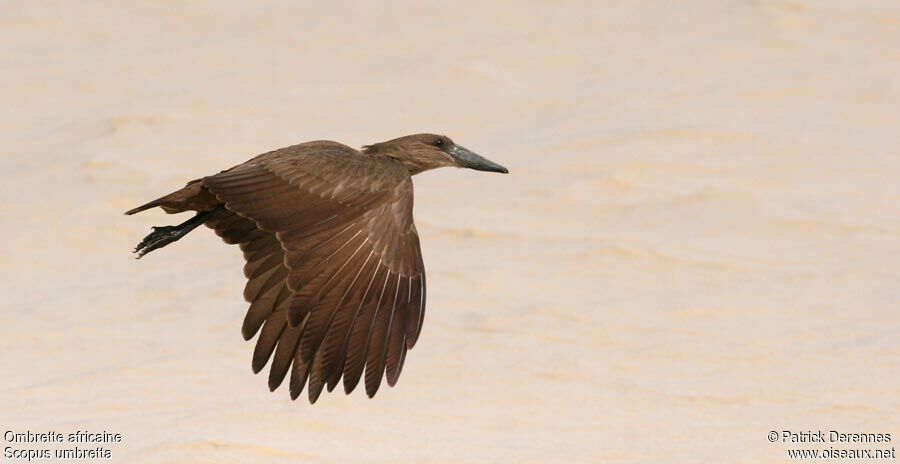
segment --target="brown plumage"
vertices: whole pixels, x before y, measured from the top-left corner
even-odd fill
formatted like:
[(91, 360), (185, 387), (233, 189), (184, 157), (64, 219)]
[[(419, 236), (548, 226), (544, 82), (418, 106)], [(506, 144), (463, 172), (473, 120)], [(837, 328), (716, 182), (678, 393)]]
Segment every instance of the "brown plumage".
[(189, 182), (184, 188), (125, 213), (129, 215), (158, 206), (168, 213), (196, 211), (198, 215), (177, 226), (156, 227), (135, 249), (138, 257), (176, 241), (201, 224), (212, 228), (227, 244), (239, 244), (245, 259), (244, 273), (248, 280), (243, 293), (250, 305), (242, 326), (242, 336), (248, 340), (259, 333), (252, 360), (253, 371), (258, 374), (271, 359), (268, 383), (271, 390), (278, 388), (290, 370), (290, 395), (295, 400), (306, 384), (310, 402), (315, 402), (324, 387), (331, 391), (343, 377), (344, 392), (350, 393), (363, 378), (369, 398), (377, 392), (385, 372), (389, 386), (396, 384), (408, 350), (417, 343), (424, 317), (426, 284), (420, 246), (412, 215), (413, 197), (412, 175), (437, 167), (452, 166), (507, 173), (506, 169), (458, 145), (445, 136), (418, 134), (364, 147), (363, 152), (331, 141), (309, 142), (266, 153), (220, 173)]

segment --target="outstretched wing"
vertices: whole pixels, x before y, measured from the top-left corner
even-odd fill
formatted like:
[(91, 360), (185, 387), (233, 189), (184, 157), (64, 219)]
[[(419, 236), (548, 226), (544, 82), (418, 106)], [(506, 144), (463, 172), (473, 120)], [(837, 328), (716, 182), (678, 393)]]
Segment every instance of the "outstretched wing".
[(270, 389), (278, 387), (292, 364), (291, 393), (295, 399), (308, 379), (309, 401), (314, 402), (326, 385), (330, 392), (342, 377), (346, 393), (352, 392), (364, 373), (367, 393), (371, 398), (377, 391), (386, 370), (388, 385), (396, 384), (408, 349), (413, 347), (421, 330), (425, 303), (425, 278), (418, 238), (412, 218), (413, 195), (411, 179), (405, 169), (390, 160), (367, 157), (343, 145), (330, 142), (314, 142), (267, 153), (227, 171), (204, 179), (202, 184), (226, 206), (224, 210), (208, 222), (227, 242), (240, 243), (246, 260), (245, 273), (249, 279), (244, 296), (252, 303), (244, 324), (244, 336), (249, 338), (263, 326), (254, 355), (254, 371), (260, 370), (274, 351), (269, 381)]

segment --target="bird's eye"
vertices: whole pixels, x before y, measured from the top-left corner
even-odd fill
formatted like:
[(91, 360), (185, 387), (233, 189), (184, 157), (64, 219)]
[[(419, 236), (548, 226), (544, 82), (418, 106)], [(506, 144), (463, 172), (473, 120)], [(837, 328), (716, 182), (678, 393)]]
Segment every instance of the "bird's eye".
[(439, 147), (443, 147), (444, 145), (444, 141), (443, 139), (439, 139), (435, 141), (435, 146)]

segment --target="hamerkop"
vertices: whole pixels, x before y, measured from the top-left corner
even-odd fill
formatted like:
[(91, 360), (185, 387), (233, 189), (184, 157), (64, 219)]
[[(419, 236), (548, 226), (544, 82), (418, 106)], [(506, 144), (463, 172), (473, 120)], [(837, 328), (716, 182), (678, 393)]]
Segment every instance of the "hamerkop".
[(393, 387), (401, 372), (407, 351), (415, 345), (423, 325), (426, 285), (418, 235), (413, 220), (413, 187), (411, 176), (437, 167), (452, 166), (504, 173), (508, 170), (439, 135), (417, 134), (363, 147), (362, 152), (332, 141), (313, 141), (265, 153), (220, 173), (189, 182), (184, 188), (125, 213), (129, 215), (158, 206), (168, 213), (197, 212), (194, 217), (176, 226), (157, 227), (134, 249), (138, 257), (176, 241), (203, 223), (229, 244), (239, 244), (246, 261), (244, 298), (250, 303), (241, 332), (247, 341), (261, 330), (252, 359), (252, 370), (258, 374), (272, 357), (268, 385), (273, 391), (281, 384), (290, 368), (290, 396), (296, 400), (307, 382), (309, 401), (314, 404), (325, 386), (331, 391), (342, 377), (345, 393), (353, 391), (365, 370), (365, 386), (369, 398), (376, 394), (386, 370), (387, 384)]

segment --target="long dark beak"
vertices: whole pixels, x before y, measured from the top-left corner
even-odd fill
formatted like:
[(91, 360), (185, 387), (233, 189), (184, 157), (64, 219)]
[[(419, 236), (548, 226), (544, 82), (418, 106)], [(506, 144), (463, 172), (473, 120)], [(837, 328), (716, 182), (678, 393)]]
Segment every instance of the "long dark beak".
[(454, 145), (449, 151), (460, 167), (483, 171), (504, 173), (508, 173), (507, 168), (493, 162), (459, 145)]

